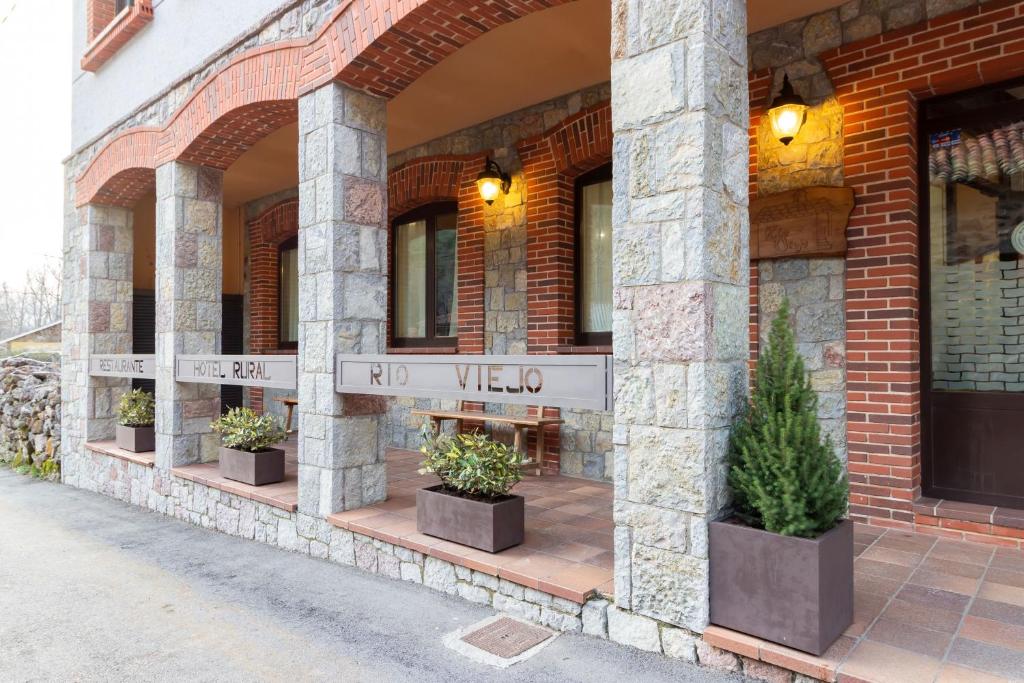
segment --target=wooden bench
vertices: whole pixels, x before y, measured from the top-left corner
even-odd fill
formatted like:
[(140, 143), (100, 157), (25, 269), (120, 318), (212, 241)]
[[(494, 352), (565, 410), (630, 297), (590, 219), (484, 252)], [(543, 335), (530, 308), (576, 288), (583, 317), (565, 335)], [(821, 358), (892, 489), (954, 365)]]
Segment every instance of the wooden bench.
[(282, 404), (286, 409), (285, 441), (287, 441), (288, 435), (293, 434), (292, 425), (293, 413), (294, 409), (298, 404), (298, 399), (294, 397), (286, 397), (274, 396), (273, 400)]
[[(537, 476), (541, 476), (545, 450), (544, 427), (564, 422), (561, 418), (543, 417), (544, 407), (537, 407), (537, 416), (520, 417), (476, 412), (462, 410), (462, 402), (459, 402), (459, 408), (453, 411), (418, 409), (411, 410), (412, 415), (428, 417), (431, 421), (434, 434), (439, 433), (443, 423), (447, 421), (455, 421), (455, 432), (461, 434), (464, 422), (489, 422), (512, 425), (514, 432), (514, 448), (527, 458), (522, 465), (535, 467)], [(527, 450), (527, 431), (530, 427), (536, 429), (537, 435), (534, 459), (530, 460)]]

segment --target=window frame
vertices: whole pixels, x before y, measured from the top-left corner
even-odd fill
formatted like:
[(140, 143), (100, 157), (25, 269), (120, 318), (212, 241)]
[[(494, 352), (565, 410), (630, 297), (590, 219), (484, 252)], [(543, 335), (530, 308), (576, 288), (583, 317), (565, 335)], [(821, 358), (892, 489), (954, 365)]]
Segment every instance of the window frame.
[[(442, 215), (455, 214), (457, 227), (459, 210), (458, 201), (441, 201), (423, 205), (400, 215), (392, 220), (390, 227), (389, 257), (390, 265), (389, 270), (391, 317), (391, 334), (390, 345), (395, 348), (431, 348), (456, 347), (458, 343), (458, 320), (455, 321), (456, 332), (454, 336), (440, 337), (436, 336), (436, 247), (435, 238), (437, 227), (437, 218)], [(426, 222), (426, 246), (425, 283), (426, 337), (399, 337), (395, 330), (397, 320), (399, 294), (397, 286), (397, 274), (398, 260), (396, 256), (398, 226), (421, 220)], [(456, 271), (456, 300), (458, 296), (458, 275)], [(456, 226), (456, 255), (458, 250), (458, 230)]]
[(580, 251), (582, 243), (582, 191), (585, 186), (611, 181), (613, 177), (613, 165), (610, 161), (576, 177), (574, 185), (574, 242), (573, 246), (574, 264), (574, 338), (576, 345), (610, 347), (612, 343), (612, 331), (602, 332), (584, 332), (582, 328), (582, 310), (583, 306), (582, 287), (582, 260)]
[(283, 338), (282, 319), (282, 315), (284, 308), (284, 281), (282, 267), (283, 263), (282, 258), (282, 254), (286, 251), (293, 250), (298, 250), (298, 235), (295, 235), (280, 242), (277, 247), (277, 265), (276, 269), (277, 275), (277, 318), (276, 322), (277, 328), (277, 348), (280, 350), (298, 350), (298, 338), (294, 341), (285, 341)]

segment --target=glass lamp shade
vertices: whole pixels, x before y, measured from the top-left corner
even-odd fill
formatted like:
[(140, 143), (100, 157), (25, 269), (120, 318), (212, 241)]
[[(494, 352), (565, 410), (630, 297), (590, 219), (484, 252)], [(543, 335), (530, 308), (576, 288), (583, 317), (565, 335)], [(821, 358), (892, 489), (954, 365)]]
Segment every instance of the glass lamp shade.
[(808, 107), (802, 104), (792, 103), (774, 107), (769, 110), (769, 118), (772, 131), (774, 135), (784, 145), (788, 145), (795, 138), (805, 121)]
[(482, 199), (486, 204), (491, 205), (498, 196), (501, 190), (501, 179), (497, 177), (487, 176), (481, 176), (477, 181), (478, 188)]

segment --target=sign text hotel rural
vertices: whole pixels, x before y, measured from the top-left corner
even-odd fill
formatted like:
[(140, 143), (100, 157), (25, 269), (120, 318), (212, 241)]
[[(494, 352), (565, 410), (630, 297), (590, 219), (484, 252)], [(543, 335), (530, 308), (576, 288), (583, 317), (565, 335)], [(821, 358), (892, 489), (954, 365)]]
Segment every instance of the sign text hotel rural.
[(184, 382), (259, 387), (293, 390), (297, 388), (297, 361), (295, 355), (267, 356), (188, 355), (175, 357), (175, 381)]
[(611, 356), (553, 356), (368, 355), (341, 354), (336, 358), (336, 390), (340, 393), (365, 394), (460, 400), (602, 410), (611, 410)]

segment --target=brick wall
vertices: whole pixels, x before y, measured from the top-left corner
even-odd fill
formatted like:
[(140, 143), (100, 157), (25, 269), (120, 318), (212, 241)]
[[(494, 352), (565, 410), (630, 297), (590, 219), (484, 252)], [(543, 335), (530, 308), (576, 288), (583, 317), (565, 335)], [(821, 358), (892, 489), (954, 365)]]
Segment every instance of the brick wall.
[(919, 235), (916, 130), (918, 100), (1024, 75), (1024, 1), (994, 0), (834, 48), (819, 55), (844, 109), (845, 179), (858, 196), (847, 237), (849, 241), (847, 293), (849, 402), (848, 425), (852, 515), (858, 519), (886, 525), (910, 525), (914, 519), (910, 504), (921, 492), (921, 404), (918, 242)]
[[(856, 203), (848, 232), (846, 291), (847, 432), (851, 486), (851, 514), (856, 520), (891, 526), (909, 526), (915, 522), (910, 503), (921, 493), (920, 330), (918, 251), (917, 104), (919, 100), (1024, 75), (1024, 1), (1008, 0), (921, 3), (917, 0), (898, 0), (883, 4), (855, 2), (751, 36), (751, 193), (766, 192), (766, 168), (758, 166), (758, 130), (769, 86), (787, 69), (798, 91), (815, 102), (833, 96), (842, 111), (842, 155), (839, 179), (856, 190)], [(752, 320), (764, 297), (765, 277), (753, 267)], [(761, 331), (751, 329), (752, 356), (756, 356), (755, 341)], [(814, 181), (836, 179), (827, 174)]]

